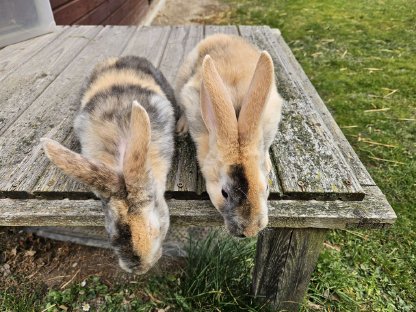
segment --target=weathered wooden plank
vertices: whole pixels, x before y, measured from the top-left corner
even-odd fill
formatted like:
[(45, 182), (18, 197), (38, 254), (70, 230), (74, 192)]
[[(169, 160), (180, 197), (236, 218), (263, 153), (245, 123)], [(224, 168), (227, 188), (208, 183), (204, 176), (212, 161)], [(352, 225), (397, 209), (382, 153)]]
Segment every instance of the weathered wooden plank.
[[(396, 216), (386, 199), (376, 186), (364, 187), (367, 195), (363, 201), (325, 201), (269, 200), (269, 227), (292, 228), (326, 228), (330, 229), (355, 228), (383, 228), (394, 223)], [(38, 226), (100, 226), (104, 224), (101, 210), (101, 203), (97, 200), (80, 200), (8, 199), (0, 199), (0, 226), (23, 226), (27, 225)], [(213, 207), (209, 200), (182, 200), (170, 199), (166, 201), (170, 209), (170, 216), (172, 225), (223, 226), (223, 218)]]
[(97, 200), (70, 200), (66, 199), (62, 200), (37, 200), (33, 199), (25, 200), (24, 199), (0, 199), (0, 225), (4, 226), (8, 225), (13, 226), (80, 226), (85, 225), (100, 226), (104, 226), (104, 217), (101, 202)]
[(55, 31), (47, 34), (8, 46), (0, 50), (0, 81), (6, 78), (9, 74), (13, 73), (16, 69), (20, 67), (28, 61), (43, 48), (48, 44), (58, 37), (68, 27), (57, 27)]
[[(50, 137), (61, 142), (67, 137), (72, 130), (73, 117), (79, 106), (80, 89), (85, 80), (86, 76), (97, 62), (109, 56), (120, 54), (135, 28), (119, 28), (109, 27), (105, 28), (97, 27), (101, 32), (75, 59), (45, 90), (0, 138), (0, 145), (9, 147), (0, 151), (0, 159), (2, 163), (0, 170), (0, 191), (11, 192), (30, 193), (31, 189), (37, 182), (45, 169), (50, 163), (44, 155), (39, 140), (43, 136)], [(109, 40), (113, 41), (113, 45), (108, 44)], [(16, 136), (20, 139), (15, 140)]]
[(253, 279), (253, 294), (266, 300), (274, 307), (279, 310), (290, 311), (298, 311), (308, 285), (311, 274), (315, 267), (327, 230), (325, 229), (287, 229), (267, 228), (259, 234)]
[(280, 181), (278, 177), (276, 161), (275, 161), (273, 153), (269, 152), (271, 157), (272, 163), (272, 167), (271, 171), (269, 175), (269, 184), (270, 190), (269, 199), (277, 199), (282, 197), (283, 196), (283, 192), (282, 187), (280, 183)]
[(299, 86), (292, 80), (286, 64), (275, 48), (276, 42), (275, 37), (270, 34), (269, 28), (240, 26), (240, 34), (261, 48), (267, 50), (272, 57), (275, 64), (278, 89), (284, 100), (280, 128), (272, 149), (277, 166), (277, 169), (284, 195), (290, 198), (309, 199), (315, 198), (329, 200), (341, 199), (348, 200), (362, 200), (365, 195), (357, 179), (342, 154), (334, 143), (334, 138), (326, 127), (320, 115), (315, 109), (310, 99)]
[(128, 55), (135, 55), (147, 58), (154, 66), (158, 67), (160, 63), (165, 50), (165, 46), (168, 39), (171, 31), (171, 27), (140, 27), (130, 40), (126, 48), (122, 53), (123, 56)]
[[(380, 228), (394, 223), (396, 219), (396, 215), (384, 196), (378, 188), (373, 186), (369, 187), (365, 187), (366, 196), (363, 201), (338, 201), (294, 200), (268, 200), (269, 214), (269, 227), (304, 228), (312, 227), (315, 228), (352, 228), (356, 227), (361, 228)], [(200, 200), (172, 200), (169, 201), (171, 219), (174, 224), (187, 225), (191, 224), (202, 226), (208, 225), (217, 226), (223, 224), (223, 218), (212, 208), (212, 204), (208, 201)]]
[[(167, 192), (169, 196), (175, 192), (174, 196), (182, 198), (194, 198), (198, 193), (198, 168), (195, 151), (195, 146), (189, 136), (184, 138), (177, 138), (176, 143), (176, 150), (168, 178), (167, 187)], [(173, 28), (166, 46), (163, 58), (160, 65), (161, 70), (173, 86), (177, 72), (185, 57), (203, 37), (203, 26), (194, 26), (192, 27), (175, 27)]]
[(15, 121), (51, 83), (62, 71), (96, 35), (100, 31), (99, 27), (84, 26), (82, 27), (73, 27), (64, 32), (34, 56), (27, 62), (18, 68), (1, 82), (2, 87), (0, 94), (0, 135), (2, 135)]
[[(172, 166), (168, 176), (166, 192), (169, 197), (180, 198), (184, 199), (197, 198), (196, 196), (205, 190), (205, 185), (202, 186), (198, 184), (198, 168), (195, 145), (189, 135), (183, 137), (176, 137), (175, 144), (175, 154), (172, 162)], [(203, 188), (201, 190), (197, 187)]]
[[(289, 248), (293, 229), (289, 228), (273, 229), (275, 228), (267, 228), (259, 233), (257, 240), (256, 252), (252, 283), (252, 292), (254, 296), (261, 297), (268, 300), (272, 300), (270, 297), (275, 296), (276, 290), (278, 287), (279, 278), (283, 273)], [(271, 293), (267, 292), (270, 288)]]
[[(94, 66), (99, 60), (94, 53), (99, 53), (103, 57), (107, 56), (126, 55), (136, 55), (148, 58), (153, 64), (158, 65), (162, 57), (165, 43), (169, 35), (170, 27), (164, 27), (152, 28), (148, 27), (136, 29), (133, 35), (130, 35), (134, 28), (120, 27), (111, 27), (112, 31), (108, 33), (105, 37), (100, 37), (97, 41), (102, 46), (91, 47), (95, 52), (86, 51), (89, 58), (84, 61), (89, 62), (90, 66)], [(85, 186), (64, 174), (52, 164), (48, 162), (48, 167), (40, 177), (32, 191), (35, 196), (39, 196), (51, 198), (62, 198), (67, 197), (73, 199), (78, 199), (95, 198), (94, 194)], [(72, 113), (68, 120), (70, 122), (65, 124), (65, 128), (70, 134), (62, 140), (64, 145), (76, 151), (80, 150), (78, 141), (70, 130), (74, 117)], [(88, 75), (91, 68), (81, 64), (73, 64), (79, 69), (83, 69), (84, 75)], [(79, 94), (80, 85), (74, 85), (75, 93)], [(72, 76), (73, 72), (69, 72), (64, 75)], [(71, 105), (78, 107), (79, 103), (77, 102)], [(85, 78), (84, 76), (78, 83), (82, 83)], [(101, 52), (104, 49), (106, 50), (106, 55)], [(110, 39), (113, 37), (118, 39), (117, 40)], [(111, 40), (112, 44), (107, 44)], [(62, 105), (68, 105), (63, 102)], [(41, 155), (42, 159), (45, 156)]]
[(312, 84), (281, 35), (280, 36), (280, 31), (276, 30), (274, 32), (277, 43), (275, 47), (283, 61), (287, 65), (287, 69), (290, 74), (290, 78), (296, 81), (305, 94), (310, 97), (315, 109), (320, 113), (323, 121), (335, 139), (335, 142), (338, 146), (344, 157), (349, 164), (354, 173), (361, 185), (375, 185), (375, 183), (362, 163), (334, 119)]
[(164, 51), (164, 55), (160, 65), (160, 69), (164, 74), (169, 82), (173, 85), (176, 77), (177, 71), (182, 63), (187, 54), (191, 51), (194, 46), (203, 38), (203, 26), (175, 26), (173, 27)]
[(237, 26), (233, 26), (231, 25), (227, 26), (211, 25), (206, 25), (205, 28), (205, 37), (218, 33), (228, 34), (233, 35), (237, 35), (239, 34)]

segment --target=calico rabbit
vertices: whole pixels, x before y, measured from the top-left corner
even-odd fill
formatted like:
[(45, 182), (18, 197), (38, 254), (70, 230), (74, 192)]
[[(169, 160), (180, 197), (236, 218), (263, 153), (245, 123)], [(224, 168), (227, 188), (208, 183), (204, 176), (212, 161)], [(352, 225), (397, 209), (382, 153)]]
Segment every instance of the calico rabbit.
[(82, 97), (80, 110), (75, 120), (74, 129), (81, 144), (82, 154), (76, 153), (49, 139), (42, 138), (46, 154), (52, 162), (67, 174), (88, 185), (101, 200), (105, 214), (106, 228), (113, 248), (118, 257), (120, 267), (129, 272), (141, 274), (149, 270), (162, 255), (162, 244), (169, 226), (169, 212), (164, 196), (167, 175), (171, 165), (171, 160), (174, 150), (174, 133), (175, 121), (174, 112), (175, 100), (173, 90), (160, 71), (144, 58), (132, 56), (126, 56), (119, 58), (111, 58), (97, 65), (87, 83)]
[(178, 73), (175, 90), (181, 111), (181, 115), (177, 123), (177, 133), (183, 134), (189, 131), (197, 149), (197, 156), (201, 171), (205, 179), (207, 191), (213, 204), (222, 215), (226, 226), (231, 234), (240, 237), (254, 236), (268, 224), (267, 198), (269, 194), (268, 177), (272, 165), (269, 154), (269, 149), (275, 137), (281, 116), (282, 99), (276, 89), (272, 59), (266, 51), (260, 51), (240, 37), (220, 34), (208, 37), (199, 43), (186, 58)]

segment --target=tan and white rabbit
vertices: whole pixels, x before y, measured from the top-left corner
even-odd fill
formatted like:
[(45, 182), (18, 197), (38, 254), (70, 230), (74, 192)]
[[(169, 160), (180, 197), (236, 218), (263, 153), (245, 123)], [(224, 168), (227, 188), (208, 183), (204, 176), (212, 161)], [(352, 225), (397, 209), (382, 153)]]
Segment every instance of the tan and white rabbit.
[(282, 100), (276, 89), (274, 75), (274, 67), (271, 57), (266, 51), (262, 52), (241, 38), (234, 36), (219, 34), (208, 37), (199, 43), (189, 54), (180, 69), (176, 82), (176, 92), (182, 114), (177, 124), (177, 132), (181, 134), (189, 131), (197, 148), (197, 156), (201, 170), (206, 182), (206, 188), (212, 202), (222, 215), (230, 233), (239, 237), (254, 236), (268, 224), (267, 198), (269, 194), (268, 177), (272, 165), (269, 154), (269, 149), (275, 137), (281, 115)]
[(164, 196), (166, 181), (174, 149), (174, 129), (175, 123), (174, 110), (175, 100), (173, 90), (160, 71), (145, 59), (132, 56), (107, 59), (96, 67), (88, 81), (82, 99), (81, 108), (75, 120), (74, 128), (81, 144), (82, 154), (76, 153), (49, 139), (43, 139), (46, 154), (52, 162), (66, 173), (89, 186), (101, 200), (105, 211), (106, 227), (113, 248), (118, 257), (120, 267), (129, 272), (144, 273), (155, 264), (162, 254), (162, 244), (169, 226), (169, 212)]

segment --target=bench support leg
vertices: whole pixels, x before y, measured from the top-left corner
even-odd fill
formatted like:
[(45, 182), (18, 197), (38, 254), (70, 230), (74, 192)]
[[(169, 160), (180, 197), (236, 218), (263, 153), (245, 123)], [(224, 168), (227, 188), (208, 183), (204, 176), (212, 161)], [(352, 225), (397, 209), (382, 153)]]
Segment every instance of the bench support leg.
[(302, 229), (278, 228), (267, 228), (260, 233), (258, 238), (252, 289), (255, 296), (265, 298), (273, 306), (278, 310), (297, 311), (302, 301), (312, 273), (315, 267), (327, 230), (310, 228)]

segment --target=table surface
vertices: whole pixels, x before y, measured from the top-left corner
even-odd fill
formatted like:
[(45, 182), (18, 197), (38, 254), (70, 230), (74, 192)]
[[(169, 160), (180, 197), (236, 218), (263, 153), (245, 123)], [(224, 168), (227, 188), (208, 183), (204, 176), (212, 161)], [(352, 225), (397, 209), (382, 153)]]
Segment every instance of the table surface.
[[(146, 57), (165, 74), (166, 78), (173, 84), (178, 69), (187, 53), (204, 37), (218, 32), (240, 35), (271, 54), (275, 64), (277, 87), (284, 100), (283, 113), (280, 129), (270, 152), (274, 163), (270, 201), (271, 224), (275, 226), (313, 227), (384, 226), (393, 223), (396, 215), (356, 155), (278, 31), (262, 26), (174, 26), (163, 27), (96, 26), (58, 26), (55, 32), (3, 48), (0, 53), (0, 225), (29, 223), (28, 215), (41, 220), (39, 209), (44, 209), (44, 224), (51, 224), (53, 212), (60, 216), (68, 213), (68, 202), (75, 207), (71, 216), (74, 224), (96, 224), (101, 222), (102, 215), (94, 196), (87, 188), (61, 173), (44, 155), (39, 138), (49, 137), (78, 152), (79, 144), (72, 131), (73, 120), (79, 106), (81, 86), (96, 63), (110, 56), (135, 55)], [(188, 138), (177, 139), (177, 150), (169, 176), (166, 195), (169, 201), (174, 222), (220, 221), (219, 216), (210, 205), (202, 176), (199, 171), (193, 142)], [(68, 222), (69, 216), (59, 222)]]

